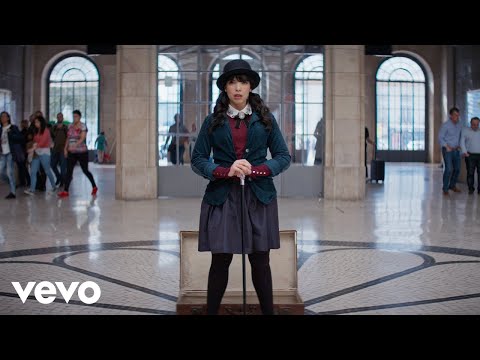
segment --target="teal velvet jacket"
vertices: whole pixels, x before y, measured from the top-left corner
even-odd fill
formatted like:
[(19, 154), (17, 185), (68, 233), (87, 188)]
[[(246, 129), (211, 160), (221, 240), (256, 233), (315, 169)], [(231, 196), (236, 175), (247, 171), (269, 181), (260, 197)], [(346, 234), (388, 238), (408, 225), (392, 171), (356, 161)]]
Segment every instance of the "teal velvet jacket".
[[(271, 130), (267, 130), (264, 125), (259, 119), (259, 114), (254, 112), (249, 123), (246, 148), (243, 157), (253, 166), (265, 164), (271, 171), (271, 175), (267, 177), (247, 178), (245, 184), (250, 187), (257, 198), (264, 204), (270, 203), (276, 196), (276, 191), (273, 181), (273, 177), (286, 170), (290, 165), (291, 157), (281, 132), (275, 119), (272, 114), (273, 123)], [(205, 119), (198, 136), (192, 155), (191, 168), (198, 175), (210, 180), (203, 199), (211, 205), (219, 205), (224, 204), (234, 179), (217, 179), (212, 175), (217, 166), (229, 167), (237, 160), (234, 148), (233, 139), (229, 123), (226, 119), (223, 125), (216, 128), (210, 135), (208, 130), (213, 119), (213, 113)], [(267, 161), (267, 148), (273, 157)], [(213, 163), (209, 157), (213, 149)]]

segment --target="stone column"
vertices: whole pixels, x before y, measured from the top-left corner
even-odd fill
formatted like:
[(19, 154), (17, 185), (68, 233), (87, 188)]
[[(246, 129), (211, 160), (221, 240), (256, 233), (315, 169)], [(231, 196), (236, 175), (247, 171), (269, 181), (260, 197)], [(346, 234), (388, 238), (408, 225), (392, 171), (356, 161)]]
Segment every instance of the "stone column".
[(117, 50), (117, 86), (116, 137), (117, 141), (116, 150), (117, 161), (115, 178), (116, 182), (116, 198), (126, 200), (155, 199), (157, 195), (157, 101), (157, 47), (153, 45), (118, 45)]
[(23, 117), (18, 120), (29, 119), (30, 115), (34, 112), (33, 107), (33, 82), (34, 68), (33, 45), (24, 45), (24, 73), (23, 96)]
[[(365, 173), (364, 158), (365, 96), (364, 45), (326, 45), (325, 50), (325, 102), (326, 138), (324, 179), (324, 199), (343, 200), (360, 200), (365, 198)], [(369, 129), (371, 134), (374, 135), (374, 129)]]

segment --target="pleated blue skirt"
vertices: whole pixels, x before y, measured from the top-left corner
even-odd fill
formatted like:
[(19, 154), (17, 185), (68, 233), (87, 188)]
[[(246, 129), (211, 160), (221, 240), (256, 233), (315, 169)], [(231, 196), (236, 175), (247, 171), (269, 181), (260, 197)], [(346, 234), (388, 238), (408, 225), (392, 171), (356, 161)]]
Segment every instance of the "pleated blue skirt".
[[(241, 227), (241, 184), (233, 183), (227, 199), (222, 205), (211, 205), (202, 200), (199, 230), (199, 251), (209, 251), (214, 253), (242, 254)], [(280, 248), (278, 207), (276, 198), (266, 205), (259, 201), (246, 183), (244, 191), (245, 195), (244, 217), (245, 221), (244, 230), (244, 245), (246, 254)]]

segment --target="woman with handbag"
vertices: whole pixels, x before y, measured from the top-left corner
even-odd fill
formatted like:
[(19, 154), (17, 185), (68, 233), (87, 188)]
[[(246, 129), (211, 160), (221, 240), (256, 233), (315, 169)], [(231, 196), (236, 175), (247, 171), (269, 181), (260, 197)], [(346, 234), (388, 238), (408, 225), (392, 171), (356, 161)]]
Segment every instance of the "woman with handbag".
[[(280, 247), (278, 208), (273, 177), (288, 169), (291, 159), (284, 138), (274, 117), (259, 95), (252, 92), (259, 84), (260, 77), (245, 60), (232, 60), (225, 65), (223, 73), (216, 81), (220, 91), (213, 114), (209, 115), (204, 122), (198, 135), (193, 152), (191, 167), (196, 174), (210, 180), (202, 202), (199, 226), (199, 251), (210, 251), (213, 255), (208, 279), (207, 300), (207, 314), (217, 314), (228, 283), (228, 270), (234, 254), (242, 254), (243, 249), (248, 256), (252, 269), (252, 281), (259, 299), (262, 313), (266, 315), (273, 315), (273, 298), (272, 277), (269, 262), (269, 251)], [(245, 177), (245, 202), (243, 217), (246, 221), (243, 229), (240, 223), (242, 204), (240, 177)], [(267, 148), (273, 157), (267, 161)], [(209, 161), (212, 149), (214, 162)], [(242, 231), (244, 245), (242, 249)]]
[(33, 139), (33, 157), (31, 165), (31, 180), (30, 189), (25, 190), (24, 193), (28, 195), (35, 195), (35, 192), (37, 180), (37, 174), (41, 165), (44, 170), (51, 184), (52, 189), (50, 190), (50, 194), (56, 191), (55, 179), (50, 165), (51, 163), (51, 145), (52, 141), (49, 129), (47, 129), (47, 124), (45, 118), (42, 116), (37, 116), (34, 123), (35, 127), (35, 133)]

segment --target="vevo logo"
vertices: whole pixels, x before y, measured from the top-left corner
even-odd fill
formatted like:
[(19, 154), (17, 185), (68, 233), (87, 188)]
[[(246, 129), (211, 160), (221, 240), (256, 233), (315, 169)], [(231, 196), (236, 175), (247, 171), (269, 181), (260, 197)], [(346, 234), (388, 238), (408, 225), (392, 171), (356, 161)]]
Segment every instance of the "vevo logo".
[[(55, 282), (54, 286), (50, 281), (42, 281), (36, 285), (34, 292), (35, 297), (37, 301), (43, 304), (50, 304), (55, 300), (57, 293), (55, 286), (57, 287), (65, 302), (68, 303), (78, 286), (78, 295), (78, 296), (81, 301), (86, 304), (92, 304), (98, 301), (101, 295), (101, 289), (94, 281), (86, 281), (79, 286), (79, 282), (72, 282), (68, 290), (62, 282)], [(24, 290), (19, 282), (12, 282), (12, 284), (23, 303), (24, 304), (36, 283), (34, 282), (28, 282)], [(93, 290), (93, 295), (87, 298), (86, 291), (89, 288)], [(45, 296), (50, 295), (52, 296)]]

